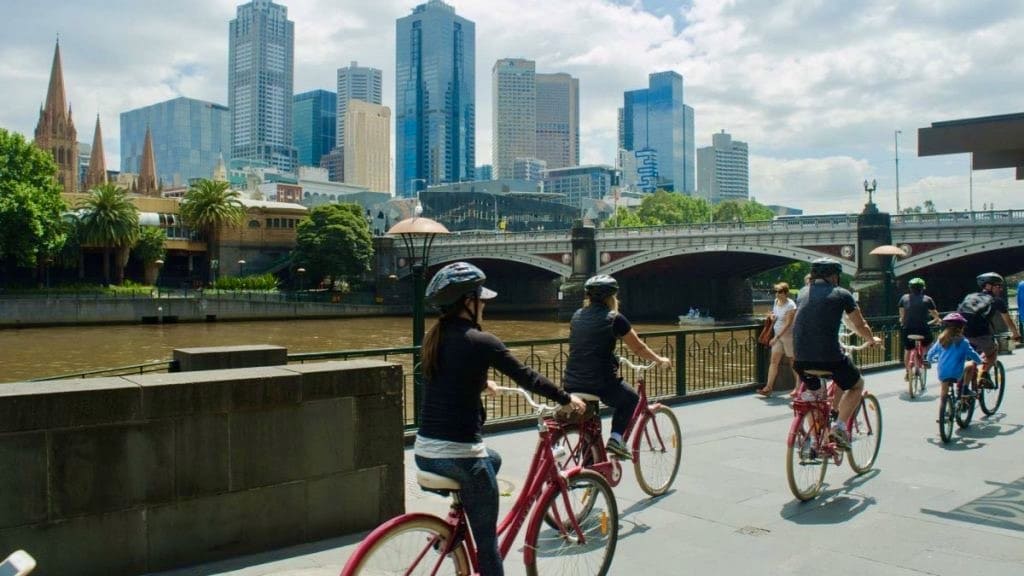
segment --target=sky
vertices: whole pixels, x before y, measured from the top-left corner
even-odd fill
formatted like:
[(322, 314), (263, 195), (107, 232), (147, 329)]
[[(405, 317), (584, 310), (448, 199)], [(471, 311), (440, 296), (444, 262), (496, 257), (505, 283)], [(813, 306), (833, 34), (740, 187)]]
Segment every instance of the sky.
[[(568, 72), (580, 80), (581, 163), (614, 164), (617, 116), (624, 91), (646, 87), (648, 73), (673, 69), (684, 77), (684, 100), (695, 109), (696, 147), (710, 146), (712, 133), (724, 130), (750, 146), (750, 195), (760, 202), (801, 208), (810, 213), (859, 211), (866, 199), (863, 180), (877, 180), (875, 200), (882, 210), (895, 211), (898, 156), (900, 205), (904, 208), (931, 200), (940, 211), (988, 208), (1019, 208), (1024, 202), (1024, 181), (1015, 180), (1013, 170), (971, 171), (969, 154), (917, 158), (917, 130), (935, 122), (1024, 111), (1024, 3), (1016, 0), (870, 0), (842, 2), (829, 0), (448, 0), (460, 16), (476, 22), (477, 164), (489, 163), (491, 155), (491, 68), (497, 59), (517, 57), (536, 60), (538, 73)], [(46, 92), (55, 38), (60, 35), (67, 93), (81, 142), (91, 142), (96, 114), (102, 121), (107, 168), (119, 168), (119, 113), (182, 95), (227, 104), (228, 22), (235, 16), (236, 0), (182, 0), (150, 3), (127, 0), (5, 0), (6, 31), (0, 38), (0, 127), (32, 136)], [(336, 69), (353, 61), (383, 70), (385, 105), (394, 106), (395, 22), (421, 2), (410, 0), (281, 0), (295, 24), (295, 92), (336, 88)]]

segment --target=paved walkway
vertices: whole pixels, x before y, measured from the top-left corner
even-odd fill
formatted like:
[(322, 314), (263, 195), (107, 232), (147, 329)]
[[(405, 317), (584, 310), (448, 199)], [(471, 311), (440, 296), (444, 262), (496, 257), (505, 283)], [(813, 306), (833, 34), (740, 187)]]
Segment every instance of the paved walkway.
[[(880, 399), (884, 421), (883, 441), (876, 469), (857, 478), (847, 465), (829, 468), (823, 495), (810, 503), (799, 503), (789, 494), (785, 473), (785, 439), (792, 414), (784, 397), (764, 399), (751, 395), (685, 404), (674, 408), (683, 428), (683, 464), (672, 491), (658, 500), (645, 499), (630, 469), (616, 490), (621, 514), (620, 538), (611, 574), (686, 574), (889, 575), (1024, 575), (1024, 371), (1024, 351), (1004, 358), (1009, 385), (1001, 411), (989, 419), (977, 420), (948, 446), (940, 443), (937, 426), (937, 385), (931, 384), (924, 398), (909, 400), (901, 372), (891, 371), (869, 375), (867, 385)], [(167, 576), (220, 574), (235, 576), (336, 576), (363, 534), (160, 574)], [(488, 443), (503, 455), (504, 465), (499, 478), (513, 487), (524, 476), (536, 434), (533, 429), (488, 436)], [(409, 510), (444, 511), (447, 502), (409, 485), (407, 499)], [(507, 574), (522, 574), (522, 563), (510, 556)], [(414, 470), (410, 451), (406, 452), (408, 470)], [(513, 497), (501, 499), (507, 508)]]

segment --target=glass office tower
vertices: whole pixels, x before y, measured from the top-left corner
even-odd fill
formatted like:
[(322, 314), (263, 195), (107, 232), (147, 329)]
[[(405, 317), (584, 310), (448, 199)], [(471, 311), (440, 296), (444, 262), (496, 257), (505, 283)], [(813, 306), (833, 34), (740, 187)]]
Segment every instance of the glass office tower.
[(411, 197), (429, 185), (471, 179), (475, 176), (475, 26), (473, 22), (457, 16), (453, 7), (440, 0), (430, 0), (414, 8), (412, 14), (396, 21), (396, 107), (394, 112), (396, 129), (395, 188), (399, 196)]
[(336, 111), (337, 97), (335, 93), (324, 90), (314, 90), (295, 95), (293, 99), (293, 142), (297, 152), (298, 163), (302, 166), (319, 166), (322, 157), (330, 152), (335, 146), (337, 123)]
[(622, 147), (644, 156), (645, 162), (637, 163), (651, 167), (650, 161), (653, 151), (656, 158), (657, 174), (657, 188), (692, 194), (695, 190), (695, 158), (693, 109), (684, 104), (683, 79), (677, 72), (670, 71), (649, 74), (649, 88), (629, 91), (624, 94), (624, 106), (622, 116)]

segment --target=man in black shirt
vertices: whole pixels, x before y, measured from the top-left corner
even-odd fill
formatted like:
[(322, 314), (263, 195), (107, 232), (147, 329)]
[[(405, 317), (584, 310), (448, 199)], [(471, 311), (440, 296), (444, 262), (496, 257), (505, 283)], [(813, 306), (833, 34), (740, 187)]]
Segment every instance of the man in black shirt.
[(909, 292), (902, 296), (898, 303), (902, 339), (905, 352), (904, 357), (904, 364), (907, 368), (905, 375), (905, 380), (909, 380), (910, 372), (909, 361), (910, 353), (916, 346), (916, 342), (908, 337), (912, 335), (918, 335), (923, 337), (922, 346), (927, 350), (934, 339), (929, 324), (941, 322), (935, 303), (930, 297), (924, 294), (926, 283), (922, 278), (916, 277), (908, 281)]
[(960, 304), (957, 310), (968, 320), (963, 333), (977, 353), (983, 354), (984, 362), (978, 383), (984, 388), (995, 388), (990, 376), (990, 370), (997, 358), (998, 349), (991, 323), (998, 315), (1014, 335), (1014, 339), (1020, 341), (1020, 333), (1016, 325), (1009, 316), (1008, 304), (1003, 297), (1004, 281), (1002, 276), (994, 272), (977, 275), (976, 281), (981, 291), (968, 294)]

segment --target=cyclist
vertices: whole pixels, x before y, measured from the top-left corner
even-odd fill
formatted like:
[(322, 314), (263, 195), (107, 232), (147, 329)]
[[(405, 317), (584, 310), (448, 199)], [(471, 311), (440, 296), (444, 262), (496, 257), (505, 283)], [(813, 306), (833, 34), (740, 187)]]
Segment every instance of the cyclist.
[(936, 306), (932, 298), (924, 294), (926, 283), (921, 277), (914, 277), (908, 283), (908, 293), (902, 296), (898, 303), (900, 324), (904, 350), (904, 363), (906, 367), (905, 380), (910, 380), (910, 368), (908, 364), (911, 352), (916, 346), (916, 342), (908, 337), (912, 335), (919, 335), (923, 337), (922, 344), (926, 350), (934, 339), (928, 325), (941, 322)]
[(580, 412), (586, 407), (583, 401), (568, 394), (542, 375), (518, 361), (498, 338), (480, 328), (485, 302), (498, 294), (482, 285), (487, 277), (479, 268), (464, 262), (457, 262), (444, 267), (435, 274), (426, 290), (426, 301), (441, 311), (439, 319), (426, 335), (422, 348), (422, 367), (425, 384), (420, 416), (421, 420), (414, 447), (416, 464), (422, 470), (460, 481), (462, 499), (477, 547), (481, 576), (502, 576), (503, 570), (496, 534), (499, 507), (496, 474), (501, 464), (500, 455), (483, 444), (482, 429), (486, 414), (480, 395), (496, 385), (487, 378), (490, 367), (507, 375), (520, 386)]
[[(960, 313), (952, 312), (941, 319), (945, 327), (938, 340), (928, 351), (926, 357), (929, 362), (937, 362), (938, 377), (941, 383), (941, 391), (940, 400), (947, 395), (949, 382), (955, 382), (962, 377), (965, 382), (973, 380), (976, 364), (981, 362), (981, 358), (962, 335), (967, 321)], [(973, 394), (971, 390), (965, 386), (963, 391), (964, 395)]]
[(618, 458), (631, 459), (631, 454), (622, 441), (622, 437), (640, 397), (619, 375), (619, 364), (615, 351), (617, 339), (622, 339), (631, 351), (641, 357), (667, 367), (671, 365), (670, 359), (657, 354), (642, 341), (626, 317), (618, 311), (618, 282), (610, 275), (596, 275), (584, 283), (585, 301), (582, 307), (574, 313), (570, 324), (569, 355), (563, 377), (565, 389), (570, 392), (588, 393), (599, 396), (602, 402), (614, 409), (610, 437), (606, 445), (607, 451)]
[(803, 400), (823, 400), (825, 393), (819, 379), (805, 375), (807, 370), (826, 370), (832, 373), (833, 379), (839, 388), (835, 400), (838, 416), (829, 434), (840, 447), (849, 447), (849, 437), (845, 424), (859, 404), (863, 380), (860, 372), (839, 344), (839, 330), (845, 312), (853, 330), (872, 346), (879, 344), (881, 339), (874, 337), (851, 293), (838, 286), (842, 264), (832, 258), (819, 258), (811, 263), (812, 283), (800, 290), (797, 299), (797, 310), (793, 325), (795, 361), (794, 369), (804, 382), (807, 389)]
[(968, 320), (963, 333), (977, 352), (984, 355), (984, 361), (979, 379), (979, 385), (985, 388), (994, 388), (989, 373), (990, 369), (996, 363), (998, 348), (992, 329), (991, 322), (998, 316), (1012, 332), (1016, 340), (1020, 340), (1020, 331), (1009, 316), (1007, 301), (1003, 298), (1004, 280), (1002, 276), (994, 272), (987, 272), (977, 276), (976, 281), (981, 291), (968, 294), (960, 304), (957, 311)]

